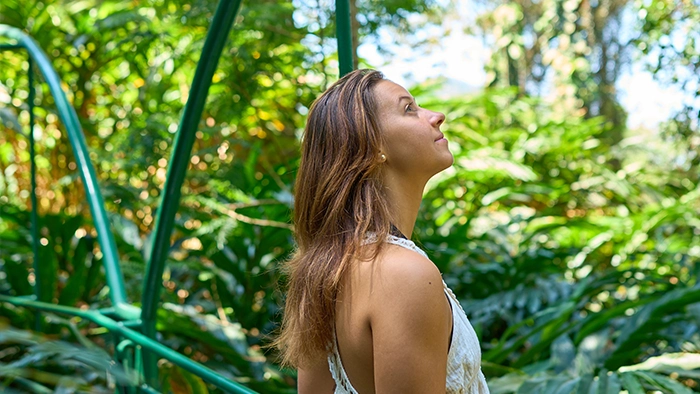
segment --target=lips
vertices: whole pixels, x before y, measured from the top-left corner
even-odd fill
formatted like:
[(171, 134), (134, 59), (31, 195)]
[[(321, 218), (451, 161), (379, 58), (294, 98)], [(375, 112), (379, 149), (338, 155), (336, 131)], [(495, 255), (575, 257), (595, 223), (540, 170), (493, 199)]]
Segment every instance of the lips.
[(440, 133), (439, 137), (435, 139), (435, 142), (437, 142), (441, 140), (442, 140), (446, 139), (444, 138), (444, 134), (442, 133)]

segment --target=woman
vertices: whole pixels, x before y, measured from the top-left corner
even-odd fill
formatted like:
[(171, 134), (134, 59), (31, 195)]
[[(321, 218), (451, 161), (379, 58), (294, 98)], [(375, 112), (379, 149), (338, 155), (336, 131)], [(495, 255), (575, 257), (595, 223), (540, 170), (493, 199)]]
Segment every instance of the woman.
[(281, 351), (283, 363), (298, 367), (298, 393), (487, 393), (488, 389), (480, 369), (480, 350), (478, 340), (461, 307), (450, 290), (446, 287), (436, 266), (403, 234), (412, 234), (425, 184), (434, 175), (452, 165), (453, 157), (439, 128), (445, 119), (443, 114), (420, 108), (404, 88), (387, 80), (378, 71), (358, 70), (343, 77), (318, 98), (311, 107), (302, 144), (302, 156), (295, 189), (295, 228), (298, 250), (287, 264), (289, 283), (282, 329), (276, 344)]

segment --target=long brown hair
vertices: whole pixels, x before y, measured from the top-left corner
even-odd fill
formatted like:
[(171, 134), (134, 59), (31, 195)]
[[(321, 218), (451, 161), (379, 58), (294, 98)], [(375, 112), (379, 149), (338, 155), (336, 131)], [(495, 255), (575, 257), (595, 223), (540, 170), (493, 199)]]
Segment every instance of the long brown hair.
[[(333, 337), (335, 316), (335, 303), (343, 276), (352, 262), (358, 258), (369, 233), (374, 233), (379, 240), (384, 239), (390, 229), (389, 211), (379, 174), (382, 141), (377, 114), (378, 108), (373, 87), (384, 78), (380, 72), (372, 70), (356, 70), (343, 77), (323, 93), (311, 106), (302, 142), (301, 162), (296, 181), (294, 216), (297, 251), (285, 266), (288, 277), (288, 288), (281, 331), (274, 344), (281, 352), (281, 360), (284, 365), (299, 367), (326, 354)], [(381, 241), (369, 245), (369, 256), (376, 256), (381, 247)]]

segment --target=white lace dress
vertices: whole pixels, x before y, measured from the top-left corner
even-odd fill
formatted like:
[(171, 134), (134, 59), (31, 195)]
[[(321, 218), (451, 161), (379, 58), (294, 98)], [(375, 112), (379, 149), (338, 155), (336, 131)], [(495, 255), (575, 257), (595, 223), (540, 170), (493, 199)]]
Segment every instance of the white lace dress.
[[(488, 394), (489, 390), (484, 376), (481, 370), (481, 351), (477, 336), (460, 304), (452, 291), (443, 281), (444, 290), (447, 295), (451, 305), (453, 320), (452, 340), (448, 354), (447, 367), (446, 394)], [(333, 341), (328, 359), (329, 368), (336, 384), (334, 394), (358, 394), (350, 382), (343, 367), (337, 346), (337, 341)], [(427, 258), (427, 255), (410, 240), (389, 235), (386, 242), (412, 250)]]

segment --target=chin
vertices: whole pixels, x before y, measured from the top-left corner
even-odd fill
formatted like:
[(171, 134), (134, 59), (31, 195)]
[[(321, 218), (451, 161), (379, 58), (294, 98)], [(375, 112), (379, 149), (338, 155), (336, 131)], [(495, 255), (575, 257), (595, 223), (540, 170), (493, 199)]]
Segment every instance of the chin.
[(454, 164), (454, 158), (452, 154), (450, 152), (448, 158), (446, 157), (444, 162), (444, 166), (442, 167), (440, 171), (442, 171), (450, 167)]
[(445, 158), (445, 159), (440, 161), (440, 162), (436, 167), (436, 171), (434, 171), (434, 175), (435, 175), (449, 168), (453, 165), (454, 161), (454, 159), (451, 154), (450, 154), (449, 158)]

